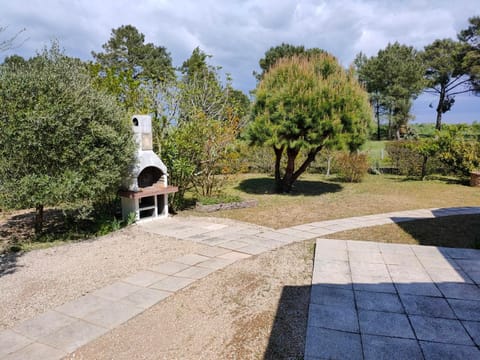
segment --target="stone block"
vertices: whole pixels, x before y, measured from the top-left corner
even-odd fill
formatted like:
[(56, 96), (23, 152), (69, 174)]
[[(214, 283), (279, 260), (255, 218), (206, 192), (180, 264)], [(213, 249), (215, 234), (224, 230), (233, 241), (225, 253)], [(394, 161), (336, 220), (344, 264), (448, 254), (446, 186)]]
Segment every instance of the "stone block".
[(310, 357), (324, 359), (338, 359), (363, 360), (361, 341), (360, 335), (346, 332), (313, 327), (308, 326), (307, 331), (305, 352), (305, 356)]
[(308, 323), (309, 326), (320, 327), (335, 330), (351, 332), (359, 332), (357, 313), (354, 308), (332, 305), (324, 305), (310, 304)]
[(408, 320), (407, 316), (403, 314), (382, 312), (362, 310), (359, 310), (358, 313), (361, 333), (364, 334), (379, 335), (392, 337), (407, 338), (415, 339), (415, 337)]
[(421, 340), (446, 343), (465, 345), (474, 345), (459, 320), (437, 318), (414, 315), (409, 315), (410, 319), (418, 339)]
[(422, 360), (424, 359), (419, 345), (417, 341), (412, 339), (406, 339), (369, 335), (362, 335), (363, 351), (365, 360), (389, 360), (393, 359), (400, 360), (416, 360), (414, 359)]

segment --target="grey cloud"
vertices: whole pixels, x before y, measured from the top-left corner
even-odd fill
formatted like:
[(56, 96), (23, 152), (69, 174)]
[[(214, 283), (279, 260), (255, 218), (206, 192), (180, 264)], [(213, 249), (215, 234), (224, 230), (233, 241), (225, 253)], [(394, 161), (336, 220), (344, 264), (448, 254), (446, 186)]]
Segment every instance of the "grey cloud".
[(210, 0), (139, 0), (134, 2), (126, 0), (79, 1), (69, 2), (58, 0), (31, 0), (27, 1), (11, 1), (3, 3), (0, 24), (10, 25), (11, 29), (27, 28), (28, 41), (14, 52), (24, 56), (31, 56), (53, 38), (57, 38), (69, 55), (90, 59), (91, 50), (98, 51), (110, 36), (111, 29), (124, 24), (132, 24), (146, 35), (146, 40), (166, 47), (171, 54), (176, 65), (180, 65), (197, 45), (213, 56), (213, 65), (220, 65), (233, 76), (235, 86), (247, 91), (256, 85), (251, 71), (258, 69), (258, 61), (269, 47), (285, 42), (310, 47), (320, 47), (334, 54), (345, 65), (349, 65), (359, 51), (372, 55), (389, 42), (397, 41), (420, 48), (437, 38), (452, 37), (467, 24), (467, 18), (478, 12), (478, 0), (457, 0), (453, 8), (451, 1), (406, 0), (402, 1), (344, 0), (337, 1), (319, 0), (236, 0), (232, 1)]

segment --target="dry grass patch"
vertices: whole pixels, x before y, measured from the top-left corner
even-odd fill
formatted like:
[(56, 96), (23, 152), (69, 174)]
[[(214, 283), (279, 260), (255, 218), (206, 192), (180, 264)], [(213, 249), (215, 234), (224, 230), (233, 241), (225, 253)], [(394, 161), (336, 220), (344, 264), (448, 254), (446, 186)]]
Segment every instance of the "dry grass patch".
[(451, 216), (438, 218), (428, 219), (364, 228), (336, 233), (328, 236), (328, 238), (386, 242), (389, 243), (401, 243), (451, 247), (480, 249), (480, 215), (466, 215), (462, 216)]
[[(318, 174), (306, 174), (295, 185), (292, 194), (273, 194), (273, 179), (263, 174), (241, 174), (231, 180), (226, 191), (228, 194), (237, 195), (244, 199), (257, 199), (259, 204), (256, 208), (221, 211), (209, 214), (212, 216), (229, 218), (275, 228), (282, 228), (310, 222), (404, 210), (438, 207), (473, 206), (480, 205), (480, 189), (463, 185), (450, 179), (423, 181), (407, 181), (402, 177), (386, 175), (379, 176), (371, 175), (367, 176), (362, 183), (342, 183)], [(203, 215), (193, 210), (182, 212), (187, 215)]]

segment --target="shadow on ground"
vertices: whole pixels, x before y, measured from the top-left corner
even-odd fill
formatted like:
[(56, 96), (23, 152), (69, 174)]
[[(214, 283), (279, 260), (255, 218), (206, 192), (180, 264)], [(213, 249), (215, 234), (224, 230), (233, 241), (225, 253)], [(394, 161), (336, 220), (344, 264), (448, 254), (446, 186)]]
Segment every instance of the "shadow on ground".
[(433, 214), (438, 217), (420, 220), (408, 218), (392, 218), (398, 227), (414, 239), (419, 245), (440, 246), (462, 248), (480, 249), (480, 215), (464, 215), (444, 216), (433, 210)]
[(285, 286), (282, 291), (269, 340), (269, 342), (264, 357), (265, 360), (289, 359), (303, 359), (305, 344), (310, 296), (310, 286)]
[[(480, 272), (477, 267), (480, 260), (480, 251), (468, 249), (440, 248), (419, 248), (415, 256), (409, 249), (408, 245), (393, 245), (381, 262), (367, 255), (368, 251), (348, 250), (347, 257), (336, 255), (340, 250), (323, 249), (325, 256), (316, 252), (317, 256), (312, 287), (298, 287), (286, 286), (281, 296), (264, 359), (451, 359), (480, 359)], [(409, 260), (417, 263), (421, 259), (422, 266), (400, 262)], [(307, 310), (304, 305), (306, 295), (311, 298)], [(297, 320), (307, 318), (307, 323)]]
[[(312, 196), (321, 195), (327, 193), (332, 193), (341, 191), (344, 188), (339, 184), (337, 184), (319, 181), (297, 180), (293, 186), (292, 192), (284, 195), (290, 196), (301, 195)], [(263, 177), (261, 178), (245, 179), (238, 185), (237, 189), (249, 194), (274, 194), (275, 182), (273, 178)]]

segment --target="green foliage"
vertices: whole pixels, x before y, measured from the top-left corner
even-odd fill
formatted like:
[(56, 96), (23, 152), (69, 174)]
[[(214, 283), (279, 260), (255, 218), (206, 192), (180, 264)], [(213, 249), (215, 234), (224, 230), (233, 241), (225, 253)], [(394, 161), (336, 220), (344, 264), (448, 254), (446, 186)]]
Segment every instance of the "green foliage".
[(40, 54), (21, 65), (14, 63), (3, 64), (0, 69), (0, 203), (2, 207), (15, 209), (35, 207), (43, 212), (43, 206), (59, 206), (63, 208), (82, 207), (88, 208), (100, 198), (107, 198), (116, 192), (123, 176), (127, 173), (134, 157), (134, 146), (130, 129), (125, 116), (113, 98), (95, 89), (85, 66), (79, 60), (70, 58), (60, 52), (55, 42), (49, 50), (45, 49)]
[(140, 113), (153, 113), (155, 120), (159, 118), (158, 109), (159, 93), (163, 86), (174, 79), (174, 71), (171, 58), (165, 47), (155, 45), (151, 43), (145, 43), (145, 36), (132, 25), (124, 25), (112, 30), (111, 37), (102, 47), (105, 52), (91, 53), (96, 61), (90, 68), (96, 85), (99, 89), (106, 90), (115, 96), (129, 114)]
[(348, 182), (361, 182), (364, 177), (367, 173), (369, 168), (368, 158), (367, 154), (362, 153), (358, 152), (352, 152), (352, 153), (343, 151), (337, 154), (335, 158), (335, 167), (337, 175), (341, 180)]
[(264, 58), (259, 60), (259, 65), (262, 71), (259, 73), (254, 72), (255, 77), (260, 81), (263, 76), (277, 61), (283, 58), (290, 58), (294, 56), (302, 55), (307, 56), (311, 56), (325, 52), (321, 49), (317, 48), (306, 49), (303, 45), (297, 46), (289, 44), (283, 43), (274, 47), (272, 47), (266, 51)]
[(440, 160), (450, 168), (454, 172), (462, 176), (467, 177), (469, 176), (471, 171), (480, 168), (480, 144), (478, 141), (470, 139), (471, 131), (468, 127), (462, 126), (451, 126), (453, 125), (447, 127), (444, 131), (440, 132), (438, 137), (439, 155)]
[(469, 69), (468, 73), (469, 79), (474, 91), (478, 94), (480, 91), (480, 16), (474, 16), (469, 19), (469, 27), (461, 31), (458, 35), (459, 40), (466, 44), (468, 46), (466, 55), (463, 60), (465, 66)]
[(217, 68), (211, 66), (206, 63), (207, 55), (197, 48), (193, 51), (192, 55), (182, 66), (183, 76), (179, 81), (165, 89), (163, 107), (163, 112), (165, 116), (165, 135), (160, 139), (161, 155), (170, 171), (171, 184), (179, 186), (179, 191), (172, 199), (172, 205), (176, 208), (182, 208), (185, 204), (184, 198), (187, 191), (192, 189), (197, 195), (211, 196), (219, 192), (227, 178), (227, 174), (237, 171), (240, 161), (240, 157), (235, 146), (235, 141), (238, 135), (240, 125), (247, 111), (248, 101), (243, 93), (233, 89), (228, 78), (225, 85), (220, 81)]
[(436, 129), (441, 131), (442, 123), (442, 115), (450, 110), (455, 101), (455, 95), (467, 92), (471, 92), (473, 89), (467, 76), (469, 70), (464, 61), (465, 56), (467, 52), (467, 47), (463, 43), (454, 41), (450, 39), (443, 39), (441, 40), (436, 40), (431, 44), (425, 47), (422, 57), (426, 68), (425, 74), (426, 82), (426, 92), (434, 94), (438, 96), (438, 102), (436, 108), (437, 115), (436, 122)]
[[(420, 58), (419, 54), (413, 47), (400, 44), (396, 42), (393, 44), (388, 44), (386, 48), (378, 52), (377, 56), (368, 58), (362, 53), (358, 54), (355, 60), (355, 64), (358, 74), (359, 79), (365, 86), (370, 95), (370, 100), (373, 106), (377, 119), (377, 126), (380, 130), (381, 117), (386, 115), (389, 125), (389, 138), (393, 137), (394, 132), (398, 132), (401, 126), (406, 126), (408, 122), (412, 117), (410, 111), (413, 99), (421, 92), (424, 87), (423, 77), (424, 73), (424, 67)], [(380, 140), (380, 133), (378, 129), (377, 140)]]
[[(273, 147), (275, 154), (275, 175), (277, 192), (289, 192), (294, 182), (308, 167), (314, 160), (318, 152), (325, 147), (347, 146), (351, 149), (358, 148), (366, 139), (371, 118), (371, 111), (366, 94), (353, 75), (352, 71), (345, 71), (334, 57), (325, 53), (310, 56), (296, 56), (279, 60), (264, 76), (256, 90), (256, 100), (253, 111), (254, 118), (248, 129), (248, 136), (251, 144)], [(284, 153), (288, 156), (283, 179), (281, 178), (280, 169), (281, 160)], [(305, 159), (299, 167), (295, 169), (295, 160), (302, 150), (306, 155)]]
[(437, 150), (435, 143), (431, 140), (412, 140), (410, 141), (395, 141), (389, 142), (386, 146), (386, 150), (393, 166), (397, 169), (399, 175), (423, 179), (434, 171), (434, 169), (428, 162), (429, 158), (433, 157)]

